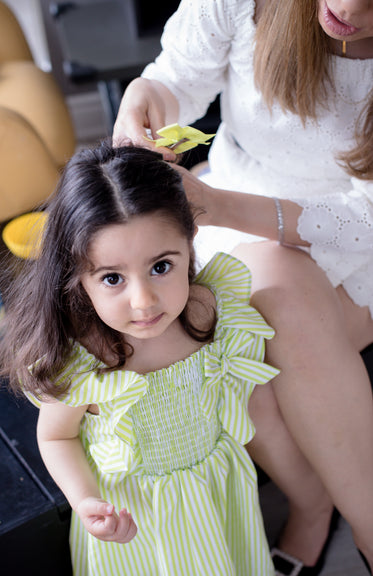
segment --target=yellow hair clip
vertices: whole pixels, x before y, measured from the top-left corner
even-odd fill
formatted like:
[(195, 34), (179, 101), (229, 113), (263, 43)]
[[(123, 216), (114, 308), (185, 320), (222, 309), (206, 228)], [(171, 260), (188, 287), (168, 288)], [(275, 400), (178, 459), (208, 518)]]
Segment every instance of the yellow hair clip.
[(147, 140), (155, 143), (156, 148), (161, 147), (167, 147), (173, 150), (177, 154), (184, 152), (198, 146), (200, 144), (209, 145), (208, 140), (215, 136), (215, 134), (206, 134), (199, 130), (190, 126), (182, 127), (176, 123), (164, 127), (158, 130), (157, 134), (162, 137), (155, 139), (144, 137)]

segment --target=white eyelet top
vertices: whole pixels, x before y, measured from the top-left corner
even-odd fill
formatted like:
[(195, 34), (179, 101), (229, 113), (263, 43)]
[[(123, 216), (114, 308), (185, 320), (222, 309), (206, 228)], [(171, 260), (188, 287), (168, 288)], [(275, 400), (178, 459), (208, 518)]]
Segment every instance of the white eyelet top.
[[(373, 182), (350, 178), (336, 160), (336, 153), (353, 147), (355, 123), (373, 88), (373, 59), (355, 60), (334, 56), (331, 60), (334, 91), (330, 86), (327, 107), (319, 109), (317, 121), (308, 121), (304, 128), (299, 117), (291, 113), (284, 113), (277, 104), (270, 113), (253, 83), (253, 54), (255, 38), (254, 0), (182, 0), (179, 9), (167, 23), (162, 39), (163, 51), (155, 62), (146, 67), (143, 76), (162, 81), (177, 97), (180, 107), (179, 123), (184, 126), (203, 116), (210, 102), (221, 92), (222, 121), (209, 156), (211, 173), (208, 177), (209, 183), (218, 187), (290, 199), (304, 207), (298, 225), (300, 236), (311, 243), (311, 255), (325, 271), (334, 286), (342, 284), (355, 302), (360, 305), (369, 305), (373, 315)], [(201, 230), (198, 243), (203, 261), (219, 250), (230, 250), (238, 242), (253, 237), (234, 231), (208, 227)]]

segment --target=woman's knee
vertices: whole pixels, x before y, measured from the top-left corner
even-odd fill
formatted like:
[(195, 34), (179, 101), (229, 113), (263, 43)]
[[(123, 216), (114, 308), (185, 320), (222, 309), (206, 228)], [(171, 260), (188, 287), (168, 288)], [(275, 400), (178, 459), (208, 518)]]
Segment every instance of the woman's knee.
[(274, 243), (263, 242), (255, 245), (241, 245), (235, 252), (252, 271), (253, 289), (251, 303), (262, 315), (275, 332), (274, 338), (266, 343), (266, 360), (281, 369), (281, 374), (300, 374), (326, 359), (326, 355), (336, 358), (345, 353), (350, 345), (342, 304), (336, 290), (329, 281), (326, 275), (308, 255), (300, 250), (280, 247)]
[(282, 247), (273, 242), (261, 242), (254, 245), (242, 244), (234, 250), (233, 255), (241, 259), (248, 267), (252, 274), (252, 305), (258, 309), (273, 327), (292, 333), (306, 335), (307, 331), (318, 329), (330, 331), (342, 329), (343, 321), (343, 308), (336, 292), (323, 271), (304, 251), (298, 249)]

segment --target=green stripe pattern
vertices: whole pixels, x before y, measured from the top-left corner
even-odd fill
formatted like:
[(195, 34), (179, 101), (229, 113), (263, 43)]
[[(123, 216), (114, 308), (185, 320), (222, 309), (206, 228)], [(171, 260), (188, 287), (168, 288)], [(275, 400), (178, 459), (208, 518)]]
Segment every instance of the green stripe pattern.
[(94, 368), (95, 360), (80, 344), (75, 344), (73, 357), (55, 383), (72, 382), (62, 401), (73, 406), (94, 403), (99, 405), (100, 415), (86, 413), (81, 424), (81, 437), (88, 459), (104, 497), (118, 508), (127, 507), (139, 527), (136, 537), (126, 545), (98, 541), (86, 532), (77, 516), (73, 514), (70, 541), (75, 576), (121, 576), (273, 576), (274, 572), (265, 535), (258, 499), (256, 470), (244, 446), (256, 432), (246, 409), (254, 386), (265, 384), (279, 372), (264, 362), (265, 339), (272, 338), (274, 333), (257, 311), (249, 305), (250, 274), (246, 267), (233, 257), (218, 253), (198, 276), (197, 282), (210, 288), (216, 296), (218, 320), (214, 340), (186, 359), (165, 369), (143, 375), (123, 370), (99, 375)]

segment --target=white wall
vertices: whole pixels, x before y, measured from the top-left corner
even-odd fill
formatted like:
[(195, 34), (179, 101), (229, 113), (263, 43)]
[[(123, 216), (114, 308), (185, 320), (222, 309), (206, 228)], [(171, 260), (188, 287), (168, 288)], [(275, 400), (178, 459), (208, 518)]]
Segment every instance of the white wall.
[(39, 0), (3, 0), (12, 10), (21, 26), (27, 39), (35, 61), (41, 69), (50, 71), (50, 62), (48, 48), (44, 28)]

